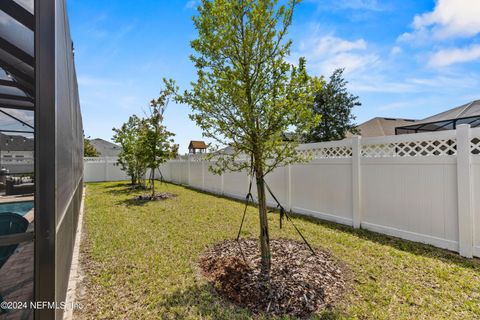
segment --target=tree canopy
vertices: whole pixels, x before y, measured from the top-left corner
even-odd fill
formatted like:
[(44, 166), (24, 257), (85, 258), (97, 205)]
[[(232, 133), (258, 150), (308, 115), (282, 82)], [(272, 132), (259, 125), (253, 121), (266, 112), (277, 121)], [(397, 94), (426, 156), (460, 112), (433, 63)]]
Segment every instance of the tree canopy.
[(121, 145), (122, 149), (119, 155), (118, 162), (121, 167), (131, 178), (133, 185), (137, 184), (144, 180), (147, 170), (150, 169), (150, 187), (152, 191), (152, 197), (155, 197), (155, 173), (162, 163), (178, 155), (178, 145), (174, 144), (173, 138), (174, 134), (167, 129), (163, 123), (164, 119), (164, 113), (171, 99), (175, 95), (177, 88), (173, 80), (164, 79), (164, 86), (160, 91), (159, 98), (151, 100), (149, 108), (149, 114), (142, 119), (135, 115), (130, 116), (127, 122), (123, 124), (120, 128), (113, 128), (114, 134), (113, 141)]
[(155, 172), (162, 163), (175, 156), (178, 151), (178, 147), (174, 143), (173, 137), (175, 134), (169, 132), (163, 124), (164, 117), (164, 113), (167, 108), (171, 98), (175, 94), (176, 86), (173, 80), (168, 80), (164, 79), (165, 87), (161, 89), (159, 97), (150, 101), (150, 115), (146, 118), (142, 120), (141, 127), (141, 143), (145, 164), (150, 170), (150, 184), (152, 192), (152, 197), (155, 196), (155, 187), (154, 183)]
[(114, 128), (112, 129), (115, 133), (113, 137), (113, 141), (119, 144), (122, 148), (122, 149), (118, 156), (118, 162), (121, 167), (131, 178), (132, 184), (136, 184), (139, 183), (146, 173), (147, 167), (143, 151), (141, 129), (142, 131), (142, 119), (141, 119), (135, 115), (129, 117), (128, 121), (119, 128)]
[[(266, 207), (264, 176), (279, 166), (304, 160), (304, 157), (296, 152), (297, 141), (285, 141), (284, 133), (292, 130), (302, 135), (308, 133), (312, 127), (318, 123), (318, 117), (312, 114), (312, 82), (306, 71), (305, 61), (302, 57), (296, 67), (286, 61), (290, 51), (291, 41), (286, 39), (288, 29), (291, 24), (294, 10), (299, 1), (291, 0), (285, 5), (279, 5), (277, 0), (202, 0), (199, 9), (199, 14), (193, 18), (199, 36), (190, 43), (195, 52), (191, 58), (197, 70), (197, 80), (192, 83), (192, 89), (184, 94), (180, 100), (190, 105), (193, 111), (190, 116), (203, 131), (204, 135), (224, 145), (230, 145), (234, 152), (230, 154), (214, 153), (216, 165), (211, 168), (216, 172), (227, 170), (237, 171), (249, 169), (251, 165), (256, 181), (259, 206), (260, 230), (260, 244), (262, 255), (262, 269), (268, 275), (270, 267), (270, 255)], [(253, 161), (239, 161), (242, 156)]]
[(89, 138), (84, 138), (84, 157), (96, 157), (100, 156), (100, 154), (91, 143)]
[(355, 134), (358, 130), (354, 122), (355, 117), (352, 113), (353, 108), (361, 105), (359, 97), (349, 93), (346, 86), (347, 82), (343, 76), (344, 69), (336, 69), (330, 77), (327, 83), (323, 78), (314, 78), (316, 84), (315, 88), (313, 104), (311, 106), (314, 113), (321, 116), (321, 120), (305, 137), (305, 142), (317, 142), (337, 140), (343, 140), (348, 132)]

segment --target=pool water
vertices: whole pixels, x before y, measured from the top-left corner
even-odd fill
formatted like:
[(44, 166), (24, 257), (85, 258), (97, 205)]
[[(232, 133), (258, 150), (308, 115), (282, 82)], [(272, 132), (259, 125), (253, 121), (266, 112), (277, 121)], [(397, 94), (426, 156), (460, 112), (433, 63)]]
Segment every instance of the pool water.
[(19, 214), (23, 216), (29, 212), (34, 206), (34, 205), (33, 201), (25, 201), (27, 202), (6, 203), (0, 204), (0, 215), (4, 212), (11, 212)]

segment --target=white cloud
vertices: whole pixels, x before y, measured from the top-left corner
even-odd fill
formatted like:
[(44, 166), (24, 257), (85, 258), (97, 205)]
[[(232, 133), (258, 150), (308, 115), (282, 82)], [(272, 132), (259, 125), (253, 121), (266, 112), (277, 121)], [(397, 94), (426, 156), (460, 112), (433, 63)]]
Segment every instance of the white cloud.
[(477, 35), (480, 31), (480, 1), (476, 0), (437, 0), (434, 11), (415, 16), (412, 24), (414, 31), (410, 33), (405, 33), (398, 39), (409, 42), (422, 42), (429, 39), (442, 40), (449, 38), (462, 37), (469, 37)]
[(390, 10), (391, 7), (383, 3), (381, 3), (377, 0), (341, 0), (343, 1), (333, 0), (329, 1), (323, 0), (309, 0), (309, 2), (317, 3), (320, 6), (326, 7), (324, 6), (332, 7), (335, 9), (350, 9), (354, 10), (377, 11), (381, 11)]
[(300, 46), (300, 52), (297, 53), (298, 56), (305, 56), (309, 66), (316, 73), (327, 75), (331, 74), (336, 68), (345, 68), (345, 73), (350, 73), (376, 63), (379, 59), (377, 55), (366, 52), (367, 44), (364, 39), (359, 39), (351, 41), (343, 39), (330, 35), (319, 37), (314, 37), (302, 42)]
[(409, 83), (405, 82), (398, 81), (398, 82), (383, 78), (377, 79), (366, 76), (362, 77), (356, 78), (350, 81), (349, 88), (357, 92), (380, 93), (407, 93), (418, 92), (419, 90), (417, 87)]
[(458, 73), (442, 74), (438, 75), (429, 77), (413, 77), (406, 80), (409, 83), (424, 91), (431, 91), (431, 90), (444, 93), (448, 91), (454, 91), (459, 88), (467, 89), (470, 91), (474, 90), (480, 86), (480, 76), (474, 72), (470, 73), (466, 72), (456, 72)]
[(428, 64), (431, 67), (443, 67), (448, 66), (454, 64), (468, 62), (476, 60), (480, 60), (480, 45), (473, 45), (466, 48), (455, 48), (439, 50), (430, 57)]
[(388, 103), (377, 108), (376, 109), (376, 110), (381, 111), (388, 111), (401, 109), (413, 106), (411, 102), (394, 102), (392, 103)]
[(391, 55), (397, 55), (401, 53), (402, 53), (402, 48), (398, 46), (394, 46), (394, 48), (393, 46), (390, 52)]
[(377, 11), (382, 11), (386, 8), (384, 6), (380, 4), (377, 0), (346, 0), (342, 1), (335, 1), (345, 7), (353, 9), (359, 9)]
[(355, 71), (357, 71), (376, 64), (379, 60), (378, 56), (371, 54), (365, 54), (365, 55), (350, 53), (340, 53), (328, 58), (324, 61), (317, 64), (325, 75), (330, 75), (336, 69), (341, 68), (345, 68), (345, 74), (350, 74)]
[(190, 0), (185, 4), (185, 8), (190, 9), (194, 9), (199, 5), (199, 1), (197, 0)]
[(459, 88), (473, 92), (480, 86), (480, 77), (476, 72), (468, 73), (464, 72), (452, 73), (444, 73), (440, 75), (433, 74), (422, 77), (418, 77), (413, 76), (405, 78), (393, 77), (385, 69), (379, 68), (374, 68), (371, 72), (367, 73), (364, 72), (356, 74), (349, 78), (349, 88), (358, 93), (364, 92), (369, 93), (382, 93), (403, 94), (407, 93), (411, 94), (428, 93), (436, 92), (436, 94), (447, 93), (455, 94)]
[(138, 85), (136, 81), (130, 80), (119, 81), (115, 78), (102, 78), (84, 74), (78, 75), (78, 80), (81, 103), (82, 106), (96, 106), (112, 104), (122, 109), (131, 109), (146, 105), (146, 101), (134, 93), (134, 88)]
[(364, 39), (359, 39), (355, 41), (349, 41), (341, 39), (336, 37), (330, 36), (326, 36), (319, 39), (314, 45), (315, 54), (318, 55), (330, 54), (334, 54), (346, 52), (354, 50), (365, 50), (367, 46)]
[[(383, 113), (385, 110), (389, 114), (396, 114), (403, 118), (407, 113), (404, 109), (408, 109), (412, 110), (421, 108), (425, 106), (434, 105), (438, 105), (438, 102), (432, 102), (432, 98), (428, 95), (423, 95), (419, 97), (400, 97), (398, 101), (396, 97), (392, 102), (382, 103), (375, 106), (374, 109)], [(436, 99), (443, 99), (437, 96)], [(418, 116), (416, 115), (412, 118), (417, 118)], [(401, 110), (404, 111), (397, 112)], [(405, 117), (410, 117), (409, 115)]]

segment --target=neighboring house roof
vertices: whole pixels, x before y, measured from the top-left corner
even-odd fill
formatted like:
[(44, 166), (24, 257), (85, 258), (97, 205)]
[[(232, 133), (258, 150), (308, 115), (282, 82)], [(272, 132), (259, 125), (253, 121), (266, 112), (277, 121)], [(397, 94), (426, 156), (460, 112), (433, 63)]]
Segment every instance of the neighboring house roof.
[(0, 151), (33, 151), (34, 149), (34, 143), (33, 139), (27, 138), (23, 136), (15, 135), (8, 135), (1, 133), (0, 134)]
[(119, 146), (111, 142), (98, 138), (94, 139), (91, 139), (90, 142), (91, 144), (101, 156), (106, 157), (116, 157), (121, 152), (122, 148)]
[(480, 116), (480, 100), (475, 100), (468, 103), (437, 114), (426, 118), (418, 122), (418, 124), (425, 123), (436, 122), (455, 119), (476, 116)]
[(224, 155), (231, 155), (235, 153), (235, 152), (233, 148), (234, 147), (228, 146), (214, 152), (215, 154)]
[(207, 147), (206, 143), (203, 141), (197, 141), (191, 140), (189, 144), (189, 149), (206, 149)]
[[(393, 118), (375, 117), (357, 126), (360, 131), (360, 135), (363, 137), (375, 137), (380, 136), (395, 135), (395, 128), (399, 126), (411, 125), (417, 122), (419, 120), (397, 118)], [(347, 138), (355, 135), (353, 134), (347, 133)]]
[(286, 142), (295, 141), (300, 141), (302, 140), (301, 135), (295, 132), (287, 132), (283, 133), (283, 141), (288, 141)]
[(396, 128), (398, 134), (404, 134), (420, 132), (426, 132), (448, 130), (455, 129), (458, 124), (469, 124), (473, 127), (480, 127), (480, 100), (475, 100), (465, 104), (431, 116), (409, 125), (399, 126)]

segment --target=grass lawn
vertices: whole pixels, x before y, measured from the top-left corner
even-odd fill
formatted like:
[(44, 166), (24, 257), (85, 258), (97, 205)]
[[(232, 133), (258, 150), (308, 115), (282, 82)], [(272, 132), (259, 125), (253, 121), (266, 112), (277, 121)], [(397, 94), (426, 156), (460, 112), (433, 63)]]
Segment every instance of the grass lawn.
[[(127, 182), (88, 184), (85, 211), (86, 236), (82, 248), (82, 262), (86, 276), (83, 299), (84, 309), (77, 315), (82, 319), (246, 319), (253, 317), (249, 312), (226, 303), (212, 292), (209, 285), (198, 276), (197, 259), (206, 246), (236, 236), (244, 206), (239, 202), (210, 195), (172, 184), (160, 184), (157, 191), (176, 193), (178, 197), (159, 202), (137, 203), (130, 200), (141, 191), (129, 192)], [(295, 222), (313, 245), (323, 247), (347, 264), (353, 274), (352, 290), (333, 313), (315, 316), (317, 318), (402, 319), (480, 319), (480, 261), (464, 259), (454, 253), (361, 230), (306, 218), (296, 217)], [(272, 237), (298, 238), (293, 228), (285, 222), (283, 229), (279, 229), (278, 214), (270, 213), (269, 220)], [(255, 238), (258, 233), (258, 215), (255, 208), (249, 208), (242, 236)]]

